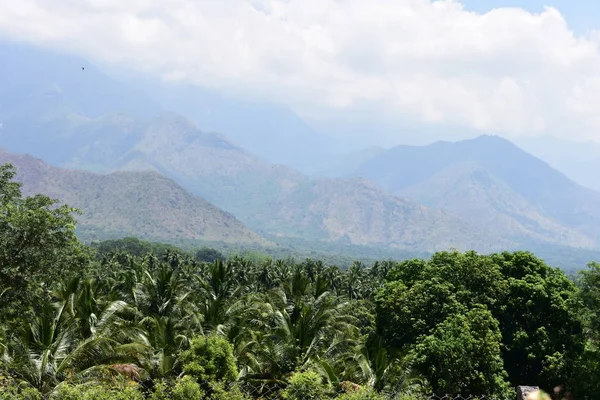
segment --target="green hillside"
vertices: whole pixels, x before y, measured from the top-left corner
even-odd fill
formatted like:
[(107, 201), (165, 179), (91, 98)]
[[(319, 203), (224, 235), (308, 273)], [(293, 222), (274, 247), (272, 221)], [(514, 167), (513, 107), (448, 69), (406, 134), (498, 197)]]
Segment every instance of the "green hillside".
[(52, 167), (30, 156), (19, 156), (0, 151), (0, 164), (11, 163), (18, 169), (18, 178), (23, 184), (23, 190), (25, 194), (42, 193), (83, 210), (83, 214), (78, 217), (79, 229), (90, 237), (103, 238), (114, 236), (133, 235), (143, 238), (166, 240), (184, 239), (202, 241), (213, 241), (246, 245), (255, 244), (265, 245), (269, 242), (248, 229), (232, 215), (202, 199), (187, 192), (171, 180), (155, 172), (118, 172), (104, 175)]

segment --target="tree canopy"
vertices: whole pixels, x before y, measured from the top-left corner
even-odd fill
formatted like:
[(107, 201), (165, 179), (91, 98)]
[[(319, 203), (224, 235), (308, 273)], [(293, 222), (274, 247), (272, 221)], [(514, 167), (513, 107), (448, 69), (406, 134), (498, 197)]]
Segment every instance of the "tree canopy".
[(558, 386), (581, 399), (594, 399), (599, 390), (597, 372), (600, 362), (600, 265), (593, 264), (574, 281), (526, 251), (484, 255), (473, 252), (440, 251), (427, 260), (383, 261), (368, 265), (357, 262), (345, 270), (316, 260), (295, 261), (224, 256), (206, 249), (193, 255), (173, 247), (149, 246), (134, 239), (86, 247), (75, 238), (76, 210), (43, 196), (23, 197), (12, 166), (0, 166), (0, 399), (124, 399), (215, 399), (288, 398), (384, 399), (394, 395), (415, 400), (430, 394), (454, 394), (511, 397), (511, 388), (520, 384), (537, 385), (549, 391)]

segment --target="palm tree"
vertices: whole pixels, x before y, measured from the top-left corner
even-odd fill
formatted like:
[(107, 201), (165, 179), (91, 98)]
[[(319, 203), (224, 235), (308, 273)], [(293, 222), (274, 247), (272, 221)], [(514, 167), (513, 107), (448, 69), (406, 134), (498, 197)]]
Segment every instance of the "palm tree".
[(423, 382), (418, 376), (412, 368), (412, 359), (409, 355), (389, 350), (385, 347), (382, 339), (378, 338), (369, 345), (365, 344), (361, 345), (357, 350), (354, 357), (354, 362), (359, 368), (355, 376), (357, 382), (368, 385), (379, 392), (384, 392), (396, 394), (401, 393), (405, 394), (410, 393), (420, 388)]
[(202, 334), (201, 319), (191, 299), (191, 292), (184, 281), (180, 276), (178, 270), (167, 264), (153, 264), (151, 270), (144, 271), (143, 279), (138, 284), (135, 290), (135, 296), (138, 313), (139, 326), (144, 330), (146, 342), (150, 348), (147, 354), (143, 355), (140, 362), (153, 377), (165, 377), (177, 372), (178, 365), (177, 358), (180, 352), (187, 347), (190, 338), (197, 334)]
[[(108, 366), (111, 360), (119, 356), (121, 341), (127, 331), (117, 321), (116, 316), (122, 307), (127, 306), (123, 303), (114, 303), (101, 314), (93, 326), (89, 337), (79, 340), (77, 321), (69, 311), (69, 303), (64, 301), (57, 304), (43, 304), (41, 313), (25, 328), (19, 341), (8, 348), (9, 372), (44, 394), (50, 393), (63, 381), (82, 378), (98, 370), (101, 365)], [(136, 338), (126, 338), (129, 343), (133, 342)]]
[(196, 280), (200, 287), (199, 310), (203, 317), (203, 323), (205, 331), (210, 332), (218, 332), (223, 329), (223, 324), (230, 319), (233, 310), (230, 306), (235, 300), (240, 298), (245, 288), (236, 279), (233, 263), (218, 260), (208, 266), (206, 276), (198, 275), (195, 276)]
[[(326, 359), (334, 358), (353, 343), (358, 336), (357, 329), (353, 326), (349, 317), (341, 312), (344, 304), (328, 292), (323, 293), (317, 297), (299, 297), (291, 298), (282, 290), (278, 290), (271, 293), (270, 300), (267, 306), (269, 310), (266, 329), (269, 333), (266, 337), (265, 353), (261, 355), (263, 359), (263, 376), (278, 379), (283, 378), (299, 368)], [(298, 277), (293, 277), (291, 282), (297, 282)]]
[(176, 374), (179, 370), (180, 365), (178, 359), (179, 353), (189, 345), (190, 337), (185, 334), (188, 330), (185, 322), (166, 316), (152, 316), (144, 318), (140, 325), (145, 326), (145, 336), (150, 349), (145, 356), (142, 352), (139, 362), (150, 375), (155, 378), (162, 378)]
[(139, 282), (135, 291), (135, 300), (138, 308), (145, 316), (155, 316), (162, 317), (171, 316), (175, 313), (182, 311), (182, 307), (186, 305), (186, 301), (191, 292), (186, 288), (184, 280), (180, 278), (178, 270), (173, 269), (167, 265), (162, 265), (155, 268), (153, 273), (150, 269), (145, 271), (143, 279)]

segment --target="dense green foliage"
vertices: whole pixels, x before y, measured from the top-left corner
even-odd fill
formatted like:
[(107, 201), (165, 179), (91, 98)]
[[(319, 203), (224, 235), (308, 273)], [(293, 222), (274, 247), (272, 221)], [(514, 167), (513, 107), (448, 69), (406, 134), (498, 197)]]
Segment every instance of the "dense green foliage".
[(81, 270), (87, 261), (86, 254), (74, 236), (75, 220), (72, 214), (77, 211), (71, 207), (57, 205), (56, 201), (41, 195), (25, 198), (21, 196), (20, 185), (12, 181), (17, 172), (10, 165), (0, 166), (0, 313), (13, 314), (31, 310), (38, 298), (50, 289), (45, 283), (55, 281), (62, 277), (67, 277), (71, 271)]
[(289, 399), (383, 399), (394, 393), (416, 400), (425, 393), (510, 396), (511, 387), (519, 384), (538, 385), (549, 390), (561, 384), (579, 399), (594, 399), (600, 388), (598, 382), (600, 323), (600, 265), (594, 264), (575, 282), (526, 251), (482, 256), (473, 252), (439, 252), (428, 260), (386, 261), (366, 266), (357, 262), (345, 270), (316, 261), (227, 258), (208, 250), (191, 254), (130, 239), (85, 249), (74, 237), (73, 210), (41, 196), (22, 198), (11, 167), (3, 167), (0, 176), (0, 240), (3, 244), (0, 265), (0, 399), (190, 399), (237, 400), (272, 396)]

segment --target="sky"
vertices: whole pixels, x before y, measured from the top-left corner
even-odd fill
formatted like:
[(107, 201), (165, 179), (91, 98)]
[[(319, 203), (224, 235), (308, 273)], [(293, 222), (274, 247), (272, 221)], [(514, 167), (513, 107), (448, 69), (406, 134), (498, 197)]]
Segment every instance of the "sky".
[[(181, 81), (244, 97), (287, 104), (305, 118), (322, 127), (373, 122), (389, 127), (375, 131), (389, 140), (399, 131), (394, 126), (417, 126), (468, 132), (496, 133), (509, 137), (552, 135), (577, 140), (590, 139), (600, 141), (600, 4), (597, 0), (463, 0), (199, 0), (0, 0), (0, 38), (24, 41), (81, 55), (96, 62), (125, 67), (166, 80)], [(357, 134), (376, 135), (361, 128)]]
[(461, 2), (467, 10), (482, 13), (489, 12), (495, 8), (508, 7), (517, 7), (533, 13), (539, 13), (547, 6), (558, 9), (567, 22), (571, 30), (577, 34), (585, 34), (590, 32), (599, 28), (600, 6), (599, 2), (592, 0), (465, 0)]

